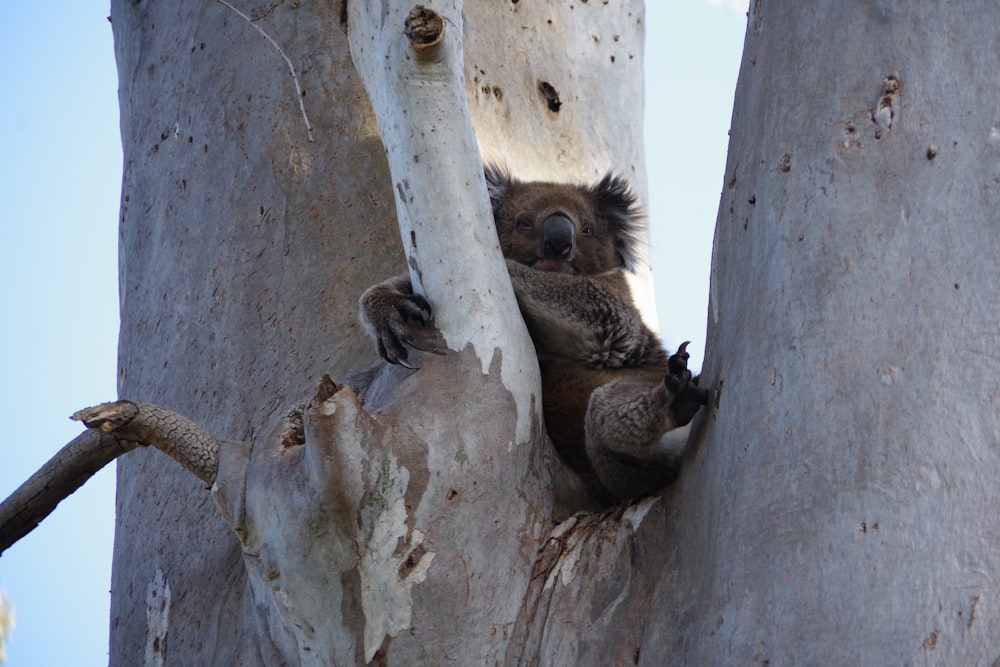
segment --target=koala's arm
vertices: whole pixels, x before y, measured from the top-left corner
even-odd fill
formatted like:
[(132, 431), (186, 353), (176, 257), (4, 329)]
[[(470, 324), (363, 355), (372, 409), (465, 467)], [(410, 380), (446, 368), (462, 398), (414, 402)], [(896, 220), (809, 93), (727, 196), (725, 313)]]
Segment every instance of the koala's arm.
[(408, 362), (408, 346), (440, 354), (444, 345), (439, 333), (430, 326), (432, 315), (430, 304), (423, 296), (414, 293), (409, 276), (404, 274), (371, 287), (362, 294), (359, 301), (361, 323), (374, 341), (381, 357), (391, 363), (413, 368)]
[[(590, 396), (585, 425), (585, 445), (587, 455), (600, 482), (617, 499), (627, 499), (655, 491), (671, 481), (676, 473), (686, 439), (670, 438), (680, 429), (688, 425), (698, 409), (707, 402), (709, 391), (698, 386), (686, 366), (687, 356), (684, 344), (669, 360), (669, 373), (658, 382), (648, 376), (616, 380), (598, 387)], [(671, 447), (664, 444), (671, 440), (676, 441)]]
[(659, 343), (643, 323), (640, 314), (633, 304), (624, 273), (620, 272), (589, 276), (540, 271), (508, 259), (507, 264), (518, 303), (539, 354), (556, 356), (606, 368), (635, 366), (660, 347)]

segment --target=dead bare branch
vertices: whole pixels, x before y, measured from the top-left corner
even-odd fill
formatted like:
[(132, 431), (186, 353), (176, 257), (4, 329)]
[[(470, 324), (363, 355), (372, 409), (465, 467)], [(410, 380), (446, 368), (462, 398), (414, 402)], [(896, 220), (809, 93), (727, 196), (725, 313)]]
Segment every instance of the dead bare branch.
[(161, 407), (145, 403), (118, 400), (79, 411), (70, 418), (84, 423), (89, 429), (70, 442), (0, 504), (0, 554), (36, 527), (64, 499), (74, 492), (99, 470), (119, 456), (139, 446), (151, 445), (169, 455), (195, 476), (209, 484), (213, 483), (217, 474), (220, 442), (188, 418)]
[(214, 482), (218, 469), (219, 441), (190, 419), (165, 408), (146, 403), (126, 401), (111, 402), (78, 411), (71, 418), (83, 422), (88, 428), (115, 433), (119, 437), (153, 446), (172, 457), (190, 472), (208, 484)]
[(88, 430), (72, 440), (0, 504), (0, 554), (36, 527), (65, 498), (69, 496), (109, 462), (141, 444), (96, 430)]

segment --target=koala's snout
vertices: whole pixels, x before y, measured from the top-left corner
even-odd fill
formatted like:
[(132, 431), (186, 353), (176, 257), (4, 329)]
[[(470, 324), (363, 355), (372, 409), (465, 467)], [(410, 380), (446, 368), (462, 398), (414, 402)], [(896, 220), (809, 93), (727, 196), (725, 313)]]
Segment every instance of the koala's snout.
[(575, 231), (575, 227), (571, 220), (562, 214), (555, 214), (547, 217), (543, 224), (543, 257), (554, 259), (570, 259), (573, 252)]

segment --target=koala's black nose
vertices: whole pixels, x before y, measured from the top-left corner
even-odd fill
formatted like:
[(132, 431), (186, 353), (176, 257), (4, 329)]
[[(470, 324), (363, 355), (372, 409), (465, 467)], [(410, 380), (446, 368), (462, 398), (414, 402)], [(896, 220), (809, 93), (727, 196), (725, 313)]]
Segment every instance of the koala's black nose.
[(555, 258), (562, 259), (569, 258), (573, 251), (575, 228), (571, 220), (562, 214), (555, 214), (548, 217), (543, 224), (543, 250), (545, 258)]

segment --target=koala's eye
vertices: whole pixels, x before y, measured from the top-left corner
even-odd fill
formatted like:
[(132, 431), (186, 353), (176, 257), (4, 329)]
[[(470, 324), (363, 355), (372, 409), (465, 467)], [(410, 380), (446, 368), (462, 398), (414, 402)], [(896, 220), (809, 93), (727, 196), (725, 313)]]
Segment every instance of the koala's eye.
[(531, 230), (533, 226), (531, 218), (526, 214), (521, 213), (515, 219), (515, 226), (520, 230)]
[(586, 236), (589, 236), (593, 234), (593, 229), (591, 226), (587, 225), (582, 228), (581, 233)]

